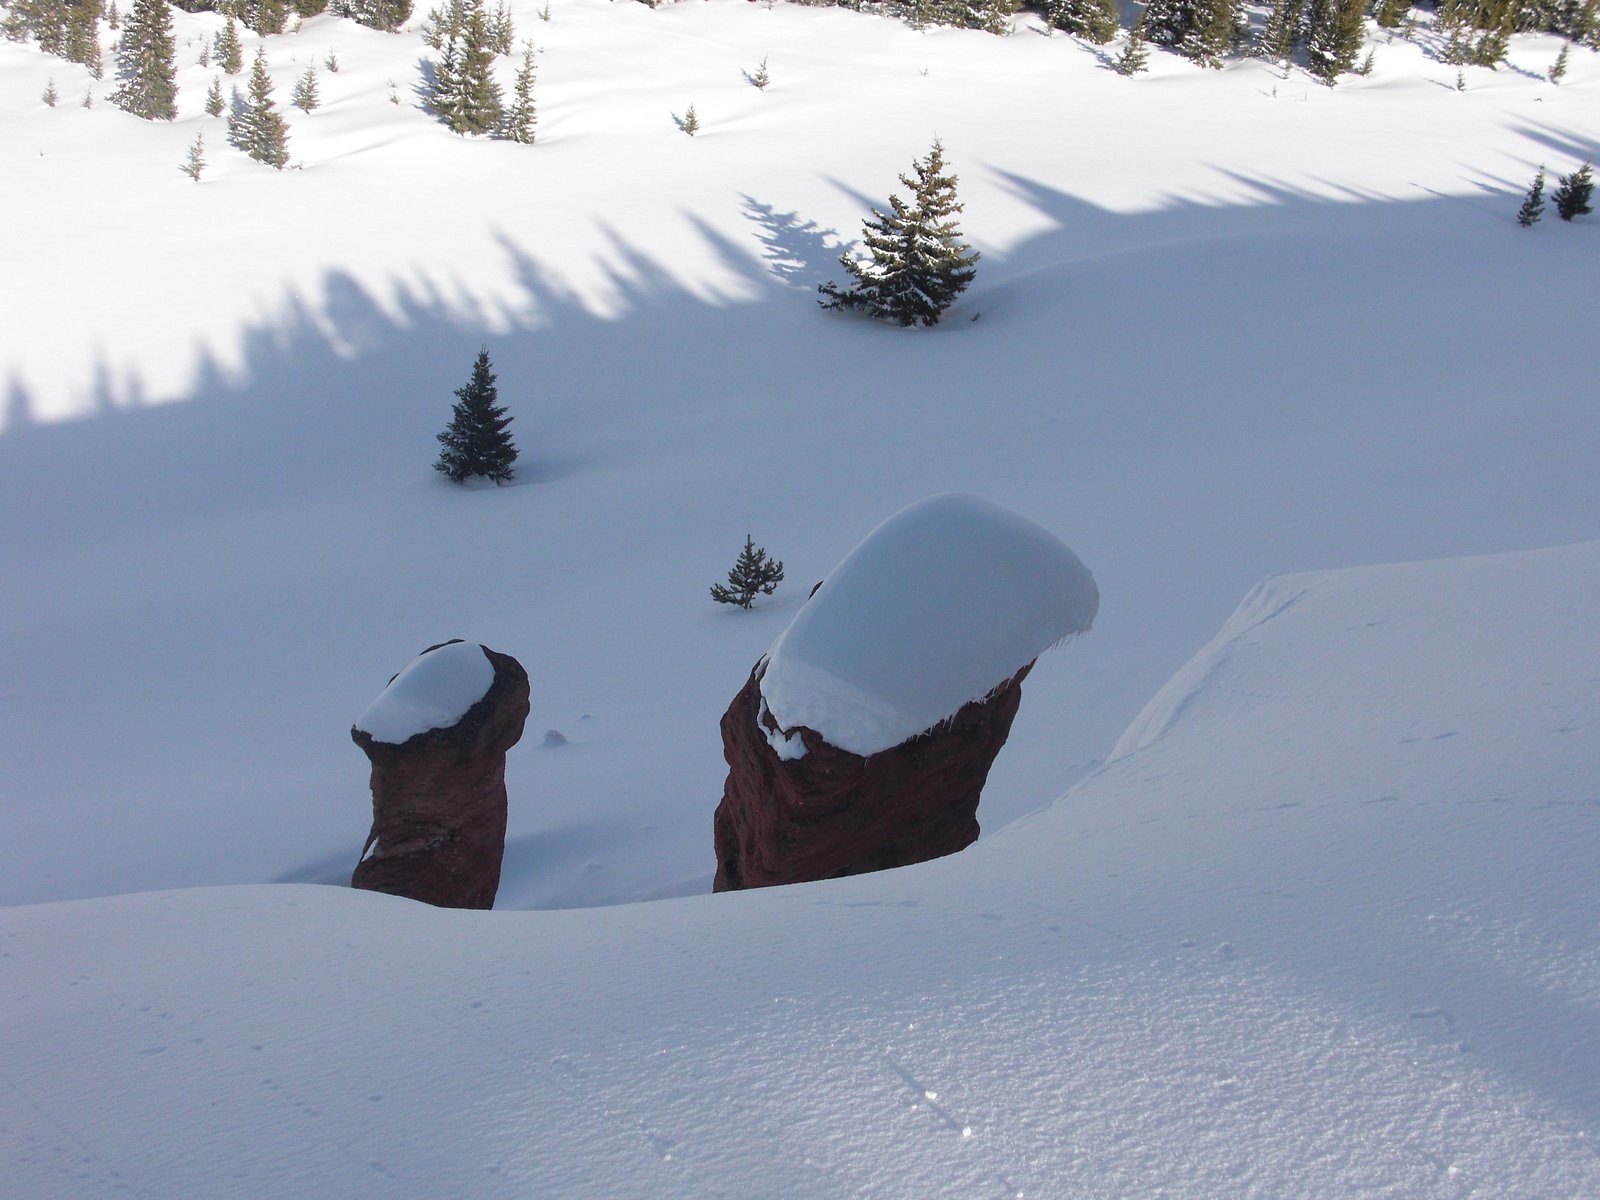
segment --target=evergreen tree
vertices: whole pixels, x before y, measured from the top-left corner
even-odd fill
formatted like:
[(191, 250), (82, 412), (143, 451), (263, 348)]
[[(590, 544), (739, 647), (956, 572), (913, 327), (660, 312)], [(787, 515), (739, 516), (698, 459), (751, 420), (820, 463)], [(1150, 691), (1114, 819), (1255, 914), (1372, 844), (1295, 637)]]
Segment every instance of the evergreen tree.
[(1280, 63), (1287, 69), (1293, 62), (1295, 49), (1299, 42), (1305, 14), (1306, 0), (1272, 0), (1258, 45), (1260, 54), (1269, 60)]
[(1474, 65), (1496, 67), (1505, 57), (1514, 28), (1517, 9), (1511, 0), (1482, 0), (1474, 14), (1473, 23), (1481, 32), (1469, 55), (1468, 61)]
[(1397, 29), (1403, 27), (1411, 8), (1410, 0), (1380, 0), (1374, 11), (1375, 22), (1383, 29)]
[(1121, 52), (1113, 62), (1112, 69), (1118, 74), (1129, 77), (1148, 69), (1149, 51), (1144, 38), (1142, 17), (1134, 23), (1129, 32), (1128, 38)]
[(103, 60), (99, 34), (100, 0), (76, 0), (66, 5), (63, 57), (87, 67), (95, 79), (103, 77)]
[(197, 133), (195, 141), (191, 144), (185, 161), (180, 168), (195, 181), (199, 181), (205, 165), (203, 137), (203, 133)]
[(205, 101), (205, 110), (211, 117), (217, 117), (222, 115), (225, 105), (221, 84), (220, 76), (214, 76)]
[(515, 43), (512, 16), (504, 0), (500, 0), (495, 14), (492, 20), (492, 32), (493, 48), (498, 55), (510, 55), (513, 51)]
[(864, 223), (864, 238), (870, 258), (859, 261), (847, 251), (839, 261), (856, 282), (844, 290), (829, 282), (818, 289), (827, 298), (818, 302), (826, 309), (859, 309), (906, 327), (918, 322), (931, 327), (973, 279), (979, 254), (962, 241), (956, 217), (963, 209), (956, 197), (957, 176), (944, 174), (943, 145), (936, 138), (928, 155), (913, 162), (914, 176), (900, 175), (900, 183), (913, 191), (909, 204), (891, 194), (889, 215), (875, 209)]
[(1549, 81), (1553, 84), (1558, 84), (1565, 75), (1568, 67), (1568, 57), (1571, 43), (1564, 43), (1548, 74)]
[(106, 16), (108, 26), (111, 30), (116, 31), (120, 29), (120, 14), (115, 0), (111, 0)]
[(493, 74), (493, 33), (481, 0), (471, 0), (458, 34), (452, 34), (447, 42), (430, 98), (430, 105), (443, 122), (457, 134), (490, 135), (500, 126), (502, 113), (501, 92)]
[(245, 25), (260, 36), (282, 34), (288, 19), (289, 7), (285, 0), (239, 0), (239, 5)]
[(1044, 0), (1044, 14), (1050, 28), (1058, 28), (1096, 44), (1106, 44), (1115, 38), (1120, 29), (1119, 17), (1116, 0)]
[(734, 566), (729, 570), (726, 585), (714, 584), (710, 589), (712, 600), (721, 603), (734, 604), (749, 610), (757, 594), (771, 595), (784, 577), (782, 561), (768, 559), (764, 548), (754, 547), (752, 537), (747, 535), (746, 544)]
[(230, 15), (223, 29), (217, 36), (217, 48), (220, 61), (224, 71), (231, 75), (240, 73), (243, 68), (243, 57), (242, 44), (234, 18)]
[(523, 144), (532, 144), (535, 140), (536, 112), (533, 96), (533, 86), (535, 78), (535, 50), (530, 42), (525, 44), (522, 62), (515, 79), (512, 104), (508, 112), (506, 122), (506, 136), (512, 141)]
[(437, 438), (443, 448), (434, 468), (456, 483), (463, 483), (469, 476), (483, 475), (498, 485), (510, 481), (518, 454), (507, 429), (512, 420), (498, 403), (496, 384), (487, 350), (484, 346), (479, 352), (468, 383), (456, 391), (457, 401), (453, 406), (451, 423)]
[(257, 161), (282, 171), (288, 164), (287, 128), (271, 97), (273, 85), (266, 69), (264, 47), (260, 47), (253, 62), (248, 87), (248, 98), (230, 117), (228, 126), (230, 142)]
[(113, 101), (124, 110), (145, 119), (170, 121), (176, 118), (176, 73), (171, 15), (165, 0), (135, 0), (120, 41), (119, 70), (121, 85), (113, 95)]
[(688, 108), (680, 124), (682, 131), (692, 137), (700, 130), (700, 124), (694, 107), (692, 103)]
[(338, 12), (370, 28), (386, 32), (396, 32), (410, 18), (412, 11), (412, 0), (342, 0)]
[(1020, 0), (926, 0), (917, 6), (922, 23), (934, 23), (981, 30), (1000, 35), (1010, 32), (1010, 19), (1021, 7)]
[(1545, 168), (1541, 165), (1532, 184), (1529, 189), (1519, 210), (1517, 218), (1520, 226), (1529, 227), (1541, 218), (1544, 206), (1543, 193), (1545, 185)]
[(339, 73), (339, 63), (335, 53), (330, 50), (325, 61), (325, 65), (330, 73)]
[(768, 61), (765, 56), (755, 72), (747, 76), (750, 83), (759, 90), (765, 90), (771, 82), (768, 70)]
[(317, 107), (320, 101), (315, 67), (308, 67), (295, 83), (291, 93), (291, 103), (302, 111), (308, 113)]
[(1558, 214), (1562, 220), (1570, 222), (1577, 216), (1591, 213), (1593, 209), (1591, 204), (1594, 188), (1592, 164), (1586, 163), (1573, 174), (1558, 177), (1558, 185), (1552, 195)]
[(1236, 39), (1240, 16), (1237, 0), (1195, 0), (1192, 6), (1195, 22), (1193, 29), (1177, 47), (1180, 53), (1202, 66), (1220, 69), (1227, 54), (1232, 48)]
[(41, 94), (41, 99), (47, 106), (52, 108), (56, 107), (59, 96), (52, 77), (47, 80), (47, 86)]
[(1338, 75), (1352, 71), (1357, 61), (1363, 44), (1365, 0), (1310, 0), (1306, 40), (1307, 66), (1311, 73), (1329, 86), (1333, 85)]

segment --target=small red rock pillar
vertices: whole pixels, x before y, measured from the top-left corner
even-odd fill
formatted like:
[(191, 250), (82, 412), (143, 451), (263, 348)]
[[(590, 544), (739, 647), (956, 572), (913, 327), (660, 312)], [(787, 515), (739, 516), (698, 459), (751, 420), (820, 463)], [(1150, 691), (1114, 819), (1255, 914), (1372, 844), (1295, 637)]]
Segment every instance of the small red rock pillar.
[(1006, 740), (1020, 703), (1022, 681), (1031, 669), (1031, 662), (982, 700), (965, 704), (946, 723), (867, 758), (838, 749), (808, 727), (788, 732), (804, 741), (804, 756), (781, 758), (767, 735), (781, 736), (759, 693), (766, 660), (758, 664), (720, 722), (728, 772), (723, 796), (713, 817), (717, 864), (714, 892), (833, 878), (912, 864), (954, 853), (971, 844), (980, 834), (975, 812), (991, 765)]
[[(401, 896), (442, 907), (488, 909), (493, 907), (501, 872), (507, 823), (506, 752), (519, 741), (531, 706), (528, 673), (513, 657), (482, 647), (493, 669), (493, 683), (453, 726), (423, 731), (398, 744), (377, 741), (369, 734), (352, 727), (352, 738), (371, 760), (372, 828), (351, 882), (353, 887)], [(452, 641), (427, 648), (426, 654)]]

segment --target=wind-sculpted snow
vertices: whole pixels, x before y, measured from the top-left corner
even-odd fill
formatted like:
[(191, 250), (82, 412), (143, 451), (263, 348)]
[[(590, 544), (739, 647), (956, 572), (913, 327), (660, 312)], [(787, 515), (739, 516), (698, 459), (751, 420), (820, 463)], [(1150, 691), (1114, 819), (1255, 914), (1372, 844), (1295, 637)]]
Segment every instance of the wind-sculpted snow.
[(1034, 523), (977, 497), (946, 493), (917, 502), (882, 523), (839, 564), (773, 647), (760, 688), (768, 709), (782, 729), (804, 726), (821, 734), (831, 745), (865, 758), (929, 730), (1006, 681), (1053, 644), (1091, 627), (1099, 596), (1091, 573), (1059, 539)]
[(645, 1200), (1116, 1196), (1543, 1200), (1600, 1195), (1600, 907), (1593, 876), (1600, 852), (1600, 639), (1593, 620), (1600, 542), (1554, 550), (1287, 577), (1271, 582), (1199, 657), (1157, 739), (1141, 741), (1048, 809), (949, 859), (840, 881), (579, 912), (447, 913), (367, 893), (306, 887), (199, 889), (1, 910), (0, 1194), (34, 1200), (142, 1195), (237, 1200), (367, 1195)]

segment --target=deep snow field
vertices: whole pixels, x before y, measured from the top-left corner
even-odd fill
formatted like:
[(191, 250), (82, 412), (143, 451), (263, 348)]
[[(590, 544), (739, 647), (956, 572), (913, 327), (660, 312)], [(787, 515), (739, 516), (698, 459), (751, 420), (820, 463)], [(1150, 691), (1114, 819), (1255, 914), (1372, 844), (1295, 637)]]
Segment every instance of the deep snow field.
[[(422, 42), (321, 16), (266, 44), (295, 169), (275, 173), (228, 147), (195, 58), (218, 18), (177, 12), (180, 120), (152, 125), (118, 112), (82, 68), (0, 41), (0, 716), (0, 1196), (1590, 1196), (1600, 1194), (1600, 596), (1599, 218), (1514, 224), (1531, 176), (1600, 158), (1600, 55), (1576, 50), (1561, 87), (1543, 80), (1560, 40), (1518, 36), (1503, 68), (1456, 70), (1380, 33), (1374, 74), (1327, 88), (1252, 60), (1207, 72), (1162, 52), (1132, 81), (1105, 70), (1101, 52), (1021, 18), (1009, 39), (784, 4), (560, 1), (513, 4), (518, 36), (539, 46), (537, 145), (458, 139), (420, 109)], [(712, 898), (711, 815), (722, 786), (718, 717), (808, 593), (877, 523), (923, 495), (977, 493), (1060, 536), (1093, 572), (1101, 600), (1094, 629), (1041, 657), (979, 810), (986, 837), (953, 859), (872, 877)], [(582, 910), (454, 914), (311, 883), (346, 882), (371, 816), (351, 723), (420, 648), (454, 636), (516, 655), (533, 679), (533, 716), (508, 765), (512, 821), (499, 909)], [(936, 134), (958, 174), (978, 280), (937, 329), (904, 331), (818, 311), (814, 287)], [(453, 488), (431, 469), (438, 432), (481, 344), (489, 348), (522, 454), (515, 486)], [(708, 600), (748, 534), (786, 564), (786, 583), (747, 613)], [(314, 113), (287, 108), (293, 77), (334, 51)], [(198, 130), (210, 164), (197, 185), (178, 170)], [(690, 139), (672, 123), (692, 103), (703, 129)], [(743, 79), (765, 56), (772, 87)]]

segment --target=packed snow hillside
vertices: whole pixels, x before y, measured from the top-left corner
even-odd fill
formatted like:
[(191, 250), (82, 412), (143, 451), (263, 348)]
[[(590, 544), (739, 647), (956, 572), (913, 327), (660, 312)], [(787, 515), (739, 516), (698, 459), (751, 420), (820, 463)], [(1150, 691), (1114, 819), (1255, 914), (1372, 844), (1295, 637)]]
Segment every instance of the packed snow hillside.
[[(1600, 255), (1596, 218), (1516, 228), (1516, 203), (1540, 162), (1561, 173), (1600, 153), (1600, 55), (1577, 51), (1560, 87), (1545, 82), (1559, 39), (1516, 37), (1508, 67), (1454, 73), (1407, 39), (1377, 43), (1375, 73), (1328, 88), (1250, 60), (1211, 72), (1160, 52), (1135, 80), (1108, 72), (1093, 49), (1022, 18), (1013, 37), (929, 29), (841, 10), (724, 1), (666, 6), (557, 0), (512, 5), (518, 33), (539, 45), (537, 144), (455, 137), (420, 105), (429, 52), (416, 28), (386, 36), (325, 15), (265, 44), (290, 134), (291, 170), (271, 171), (228, 147), (196, 56), (220, 18), (177, 13), (179, 120), (143, 123), (108, 103), (111, 84), (26, 45), (0, 41), (0, 217), (10, 231), (0, 312), (0, 551), (7, 565), (0, 624), (6, 838), (0, 840), (0, 902), (17, 903), (203, 884), (347, 880), (368, 823), (366, 768), (348, 730), (383, 684), (425, 647), (455, 636), (516, 655), (534, 681), (529, 734), (508, 763), (512, 811), (503, 907), (572, 906), (706, 890), (714, 868), (709, 822), (723, 779), (716, 718), (817, 581), (886, 516), (939, 490), (977, 493), (1039, 524), (1092, 564), (1104, 601), (1093, 632), (1039, 663), (979, 814), (991, 832), (1047, 803), (1108, 753), (1130, 719), (1259, 578), (1287, 570), (1528, 548), (1600, 536), (1593, 291)], [(898, 331), (816, 309), (817, 283), (840, 280), (838, 253), (937, 134), (960, 181), (964, 233), (983, 254), (975, 284), (935, 330)], [(489, 348), (521, 451), (516, 486), (454, 488), (431, 469), (451, 403), (481, 345)], [(707, 601), (748, 533), (786, 563), (789, 581), (747, 613)], [(314, 112), (287, 106), (291, 81), (333, 53)], [(200, 183), (179, 170), (197, 132), (209, 149)], [(672, 121), (693, 103), (703, 128), (690, 139)], [(742, 76), (766, 58), (772, 84), (758, 91)]]
[(1048, 809), (946, 860), (828, 883), (572, 912), (460, 913), (345, 889), (294, 887), (197, 889), (0, 910), (4, 1193), (18, 1197), (203, 1196), (216, 1200), (323, 1195), (686, 1197), (1162, 1196), (1539, 1198), (1600, 1195), (1600, 894), (1600, 637), (1593, 620), (1600, 542), (1531, 553), (1279, 577), (1254, 590), (1217, 635), (1146, 708), (1109, 763)]

